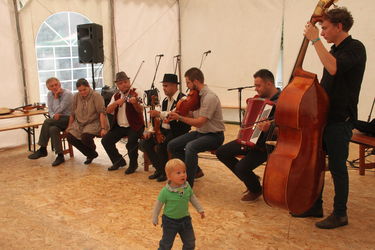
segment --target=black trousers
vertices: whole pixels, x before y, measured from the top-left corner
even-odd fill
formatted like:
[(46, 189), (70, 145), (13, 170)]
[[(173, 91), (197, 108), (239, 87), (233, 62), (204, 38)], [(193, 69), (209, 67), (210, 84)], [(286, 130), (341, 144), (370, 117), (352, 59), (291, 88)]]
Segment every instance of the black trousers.
[[(349, 153), (349, 145), (352, 134), (353, 124), (348, 121), (346, 122), (340, 122), (327, 124), (324, 130), (323, 137), (323, 145), (326, 152), (328, 156), (329, 168), (332, 176), (334, 187), (335, 194), (334, 199), (333, 211), (334, 215), (339, 216), (347, 216), (347, 205), (349, 190), (349, 181), (348, 172), (347, 168), (346, 163)], [(322, 202), (322, 193), (313, 206), (318, 206), (324, 203)]]
[(121, 139), (126, 136), (128, 139), (126, 146), (128, 153), (130, 161), (129, 167), (136, 167), (138, 164), (137, 159), (138, 161), (138, 147), (139, 145), (138, 140), (143, 133), (144, 128), (140, 129), (139, 131), (135, 131), (129, 127), (125, 128), (126, 127), (121, 127), (116, 124), (111, 129), (102, 139), (101, 142), (104, 148), (112, 163), (113, 164), (122, 160), (122, 156), (116, 147), (116, 143)]
[(79, 151), (87, 157), (89, 158), (93, 158), (97, 156), (96, 147), (95, 142), (94, 144), (94, 139), (96, 135), (85, 133), (83, 133), (80, 140), (73, 136), (72, 134), (68, 133), (67, 135), (67, 139), (69, 143), (76, 147)]
[[(216, 151), (216, 155), (219, 160), (223, 163), (242, 181), (243, 181), (249, 191), (256, 193), (260, 192), (262, 190), (259, 177), (252, 171), (267, 160), (267, 154), (266, 150), (261, 150), (257, 148), (253, 148), (245, 147), (238, 143), (234, 140), (219, 147)], [(244, 159), (239, 160), (235, 157), (238, 155), (244, 155)]]
[(162, 127), (161, 131), (165, 137), (165, 139), (163, 143), (159, 144), (157, 144), (154, 137), (153, 136), (150, 138), (141, 142), (144, 151), (148, 156), (152, 164), (158, 173), (160, 173), (165, 174), (164, 167), (165, 169), (165, 165), (169, 159), (167, 148), (167, 146), (168, 142), (177, 137), (179, 135), (174, 135), (170, 130), (164, 129)]

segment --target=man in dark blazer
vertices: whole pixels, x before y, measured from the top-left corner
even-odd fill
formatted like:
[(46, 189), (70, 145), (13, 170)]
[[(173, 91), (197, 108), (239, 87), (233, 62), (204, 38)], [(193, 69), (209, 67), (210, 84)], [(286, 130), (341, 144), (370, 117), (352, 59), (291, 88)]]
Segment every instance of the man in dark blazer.
[(163, 90), (166, 96), (162, 103), (161, 111), (153, 110), (149, 111), (151, 118), (159, 118), (162, 120), (160, 129), (165, 138), (163, 142), (158, 144), (155, 139), (154, 133), (150, 130), (144, 134), (145, 139), (142, 144), (145, 152), (148, 156), (152, 164), (156, 170), (153, 174), (149, 176), (149, 179), (157, 179), (159, 182), (167, 180), (164, 169), (165, 165), (169, 158), (167, 150), (167, 145), (169, 141), (189, 131), (191, 127), (185, 123), (176, 121), (167, 122), (167, 117), (170, 111), (175, 109), (177, 102), (186, 95), (178, 92), (178, 79), (176, 74), (165, 74), (162, 82), (163, 86)]

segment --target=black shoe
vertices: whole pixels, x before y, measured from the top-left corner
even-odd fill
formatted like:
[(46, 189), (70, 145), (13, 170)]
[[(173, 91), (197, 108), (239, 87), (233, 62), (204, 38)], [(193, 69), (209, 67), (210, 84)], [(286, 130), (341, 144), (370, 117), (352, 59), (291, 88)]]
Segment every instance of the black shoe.
[(39, 148), (39, 149), (27, 157), (30, 159), (37, 159), (41, 157), (46, 157), (48, 154), (47, 150), (45, 149), (47, 148)]
[(131, 174), (135, 172), (138, 167), (138, 165), (134, 165), (136, 166), (129, 166), (129, 167), (125, 172), (126, 176), (128, 174)]
[(307, 211), (301, 214), (296, 214), (290, 213), (292, 217), (301, 218), (313, 217), (318, 218), (322, 218), (323, 216), (323, 210), (322, 206), (318, 207), (313, 207), (311, 208)]
[(200, 169), (199, 168), (195, 175), (195, 179), (197, 179), (203, 177), (204, 175), (203, 171)]
[(150, 180), (156, 179), (162, 175), (160, 172), (155, 171), (153, 174), (148, 177)]
[(167, 180), (167, 178), (165, 174), (160, 175), (157, 179), (157, 182), (163, 182)]
[(87, 156), (86, 161), (84, 161), (84, 165), (85, 163), (86, 165), (90, 164), (93, 160), (94, 159), (98, 157), (98, 154), (95, 150), (95, 153), (91, 156)]
[(65, 162), (64, 155), (60, 154), (62, 155), (59, 154), (56, 158), (54, 162), (53, 161), (52, 166), (57, 166)]
[(126, 165), (126, 161), (123, 159), (120, 160), (116, 162), (110, 167), (109, 166), (108, 171), (113, 171), (119, 169), (121, 167), (127, 166)]
[(321, 229), (332, 229), (343, 226), (348, 225), (348, 217), (346, 216), (340, 216), (342, 217), (335, 216), (332, 212), (332, 214), (323, 220), (318, 222), (314, 225), (317, 225), (315, 226)]

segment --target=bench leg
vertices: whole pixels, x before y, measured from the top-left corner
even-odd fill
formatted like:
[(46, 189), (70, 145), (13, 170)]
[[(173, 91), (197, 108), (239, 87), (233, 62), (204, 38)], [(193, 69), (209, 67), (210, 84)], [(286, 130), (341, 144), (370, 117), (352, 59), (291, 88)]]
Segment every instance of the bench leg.
[(144, 163), (144, 171), (148, 171), (149, 169), (149, 165), (151, 165), (150, 160), (147, 153), (145, 152), (143, 153)]
[(359, 145), (359, 174), (361, 175), (365, 175), (365, 167), (366, 169), (365, 162), (365, 151), (366, 147), (363, 145)]

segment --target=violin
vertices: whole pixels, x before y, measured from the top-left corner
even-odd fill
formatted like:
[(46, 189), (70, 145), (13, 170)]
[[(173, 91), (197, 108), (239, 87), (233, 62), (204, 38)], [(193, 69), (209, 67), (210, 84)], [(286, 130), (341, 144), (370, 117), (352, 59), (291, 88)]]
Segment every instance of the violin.
[(137, 99), (138, 103), (142, 103), (142, 99), (139, 97), (138, 96), (137, 92), (134, 90), (136, 90), (134, 87), (133, 89), (129, 89), (128, 93), (124, 98), (126, 102), (130, 102), (130, 100), (133, 96), (134, 97)]
[[(164, 142), (165, 138), (160, 129), (161, 125), (161, 121), (160, 117), (155, 117), (151, 118), (153, 126), (155, 139), (158, 144), (160, 144)], [(155, 106), (159, 103), (158, 98), (155, 94), (151, 98), (151, 110), (155, 110)]]
[(198, 90), (190, 90), (187, 96), (179, 100), (176, 106), (176, 113), (177, 113), (182, 116), (187, 116), (190, 111), (194, 111), (200, 108), (200, 98)]
[(35, 104), (30, 104), (22, 106), (13, 109), (2, 107), (4, 108), (0, 108), (0, 115), (12, 114), (15, 111), (20, 111), (26, 113), (33, 109), (41, 110), (46, 108), (46, 105), (43, 103), (33, 103)]

